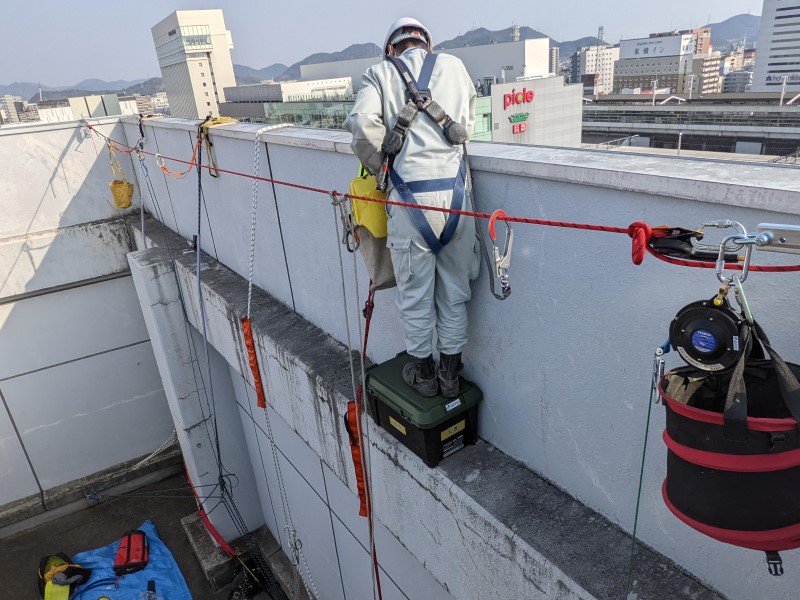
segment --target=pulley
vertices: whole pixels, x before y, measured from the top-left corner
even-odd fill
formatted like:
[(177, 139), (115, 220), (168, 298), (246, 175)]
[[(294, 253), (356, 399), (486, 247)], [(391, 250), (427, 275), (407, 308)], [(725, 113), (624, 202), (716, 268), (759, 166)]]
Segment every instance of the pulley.
[(688, 364), (700, 369), (713, 372), (726, 370), (734, 365), (743, 351), (745, 342), (744, 332), (745, 320), (732, 309), (726, 300), (716, 306), (713, 300), (704, 300), (688, 304), (677, 313), (670, 326), (670, 341), (673, 347)]

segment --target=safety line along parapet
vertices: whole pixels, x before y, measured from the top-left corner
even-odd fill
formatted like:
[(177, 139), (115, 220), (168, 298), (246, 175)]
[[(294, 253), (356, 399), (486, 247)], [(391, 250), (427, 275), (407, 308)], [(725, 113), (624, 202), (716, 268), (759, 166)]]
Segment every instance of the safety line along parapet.
[[(712, 262), (682, 259), (659, 253), (652, 248), (651, 243), (654, 239), (664, 236), (663, 232), (669, 227), (653, 227), (643, 222), (635, 222), (627, 227), (619, 227), (584, 223), (517, 217), (504, 214), (495, 218), (506, 222), (622, 234), (632, 237), (632, 262), (637, 265), (642, 264), (645, 251), (660, 260), (672, 264), (685, 267), (714, 269), (718, 266)], [(142, 154), (176, 162), (193, 167), (266, 182), (272, 184), (331, 196), (333, 194), (347, 198), (420, 210), (425, 210), (489, 220), (494, 214), (487, 213), (408, 203), (400, 201), (345, 194), (340, 194), (336, 191), (250, 174), (208, 165), (198, 165), (194, 159), (188, 161), (178, 158), (165, 156), (139, 149)], [(749, 270), (756, 272), (800, 272), (800, 264), (797, 265), (750, 265)], [(86, 127), (103, 139), (109, 141), (124, 152), (123, 148), (127, 148), (129, 153), (136, 148), (105, 135), (89, 123), (80, 125)], [(726, 267), (735, 270), (743, 270), (743, 264), (730, 264)]]

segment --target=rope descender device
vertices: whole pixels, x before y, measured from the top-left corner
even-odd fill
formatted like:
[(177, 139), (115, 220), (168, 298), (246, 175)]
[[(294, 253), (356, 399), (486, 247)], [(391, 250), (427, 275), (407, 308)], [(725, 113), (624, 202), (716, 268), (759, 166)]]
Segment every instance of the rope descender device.
[(347, 248), (348, 252), (353, 253), (359, 249), (360, 245), (360, 240), (358, 235), (355, 221), (351, 210), (346, 204), (348, 199), (347, 195), (340, 194), (334, 190), (329, 192), (331, 199), (331, 203), (335, 212), (338, 207), (339, 216), (343, 227), (343, 233), (341, 243)]
[(508, 270), (510, 266), (512, 245), (513, 245), (513, 230), (507, 221), (505, 221), (507, 232), (502, 256), (496, 242), (495, 222), (498, 218), (507, 216), (503, 210), (497, 210), (491, 216), (489, 222), (489, 230), (493, 245), (494, 251), (495, 275), (500, 280), (501, 286), (501, 294), (496, 296), (499, 300), (503, 300), (509, 297), (511, 293), (511, 288), (508, 276)]

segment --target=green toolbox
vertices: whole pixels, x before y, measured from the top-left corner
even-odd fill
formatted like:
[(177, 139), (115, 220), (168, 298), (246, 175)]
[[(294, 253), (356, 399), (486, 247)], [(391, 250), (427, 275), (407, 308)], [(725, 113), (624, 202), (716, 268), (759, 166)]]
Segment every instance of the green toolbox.
[(478, 406), (483, 397), (480, 389), (474, 384), (461, 377), (459, 395), (454, 398), (446, 398), (440, 395), (430, 398), (424, 398), (402, 380), (403, 365), (411, 360), (407, 353), (403, 352), (392, 359), (367, 369), (367, 389), (368, 409), (375, 422), (389, 432), (423, 460), (430, 467), (436, 467), (441, 460), (467, 445), (477, 442)]

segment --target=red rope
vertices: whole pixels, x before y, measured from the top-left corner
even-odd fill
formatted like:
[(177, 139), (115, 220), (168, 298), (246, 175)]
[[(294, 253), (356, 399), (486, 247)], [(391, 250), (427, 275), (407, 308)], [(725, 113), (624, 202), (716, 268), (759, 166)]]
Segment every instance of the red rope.
[[(667, 237), (666, 233), (652, 228), (644, 222), (634, 222), (628, 227), (617, 227), (592, 224), (508, 216), (504, 214), (494, 218), (507, 222), (622, 234), (632, 237), (632, 261), (636, 266), (642, 263), (646, 252), (667, 263), (694, 268), (716, 268), (715, 263), (689, 260), (671, 257), (655, 252), (649, 244), (654, 237)], [(400, 201), (344, 194), (340, 197), (384, 204), (484, 219), (491, 219), (493, 214), (408, 203)], [(218, 172), (311, 192), (330, 195), (330, 190), (304, 185), (201, 164), (200, 167)], [(793, 272), (800, 271), (800, 265), (778, 266), (751, 265), (748, 269), (755, 272)], [(113, 140), (88, 124), (88, 128), (101, 137), (126, 148), (132, 147)], [(162, 156), (162, 158), (193, 166), (194, 162)], [(743, 264), (727, 264), (726, 269), (743, 270)], [(155, 156), (155, 153), (142, 150), (143, 154)]]

